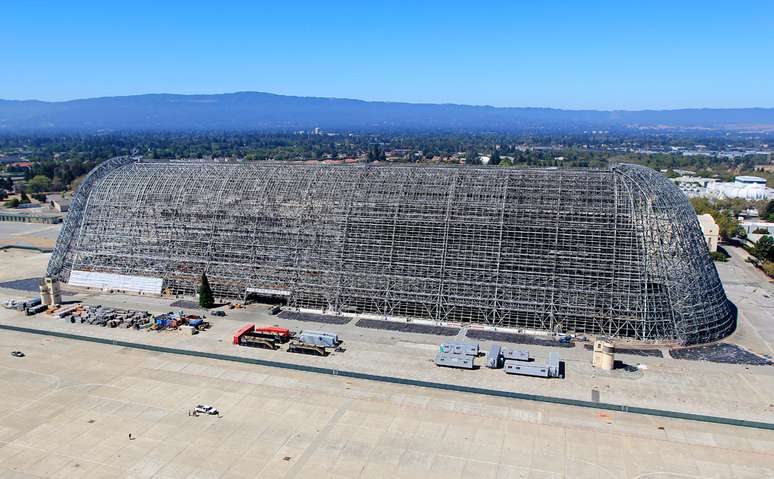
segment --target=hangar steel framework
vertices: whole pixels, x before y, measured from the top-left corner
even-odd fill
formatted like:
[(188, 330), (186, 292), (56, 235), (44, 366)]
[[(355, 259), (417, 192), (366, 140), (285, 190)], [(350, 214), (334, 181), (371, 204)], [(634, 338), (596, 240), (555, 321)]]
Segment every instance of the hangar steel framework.
[(360, 313), (533, 330), (588, 333), (647, 341), (671, 341), (687, 344), (708, 342), (727, 336), (735, 327), (734, 307), (727, 300), (694, 213), (686, 198), (670, 181), (650, 168), (621, 164), (607, 169), (525, 169), (482, 167), (456, 167), (288, 165), (265, 163), (218, 163), (199, 161), (148, 161), (123, 156), (105, 162), (90, 173), (77, 193), (51, 259), (48, 274), (66, 281), (73, 270), (163, 278), (164, 287), (178, 294), (194, 295), (200, 275), (206, 272), (217, 297), (242, 298), (251, 293), (286, 298), (289, 305), (338, 313)]

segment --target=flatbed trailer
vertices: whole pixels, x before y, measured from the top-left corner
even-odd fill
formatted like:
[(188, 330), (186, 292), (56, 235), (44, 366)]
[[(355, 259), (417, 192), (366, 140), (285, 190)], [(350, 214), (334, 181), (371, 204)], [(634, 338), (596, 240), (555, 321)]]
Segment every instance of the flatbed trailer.
[(324, 356), (328, 353), (324, 346), (308, 343), (298, 340), (293, 340), (289, 342), (288, 351), (291, 352), (309, 354)]
[(303, 353), (324, 356), (328, 354), (328, 350), (338, 348), (342, 342), (337, 334), (317, 331), (302, 331), (291, 340), (288, 347), (289, 352)]
[(279, 348), (281, 344), (286, 343), (292, 339), (294, 335), (289, 329), (276, 327), (264, 327), (256, 328), (254, 324), (248, 324), (236, 332), (233, 339), (233, 344), (242, 346), (263, 348), (275, 350)]
[(274, 337), (267, 337), (252, 335), (244, 335), (241, 339), (239, 345), (241, 346), (262, 348), (275, 350), (278, 349), (281, 343)]

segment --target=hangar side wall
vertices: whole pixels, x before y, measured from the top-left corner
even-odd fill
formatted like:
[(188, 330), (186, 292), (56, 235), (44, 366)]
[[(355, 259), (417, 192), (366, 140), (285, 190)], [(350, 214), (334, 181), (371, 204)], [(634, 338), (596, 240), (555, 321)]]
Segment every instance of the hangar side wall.
[[(644, 339), (669, 339), (690, 342), (727, 332), (725, 295), (707, 253), (694, 245), (693, 224), (686, 213), (687, 200), (673, 195), (655, 172), (638, 167), (621, 167), (610, 170), (526, 170), (479, 168), (345, 167), (275, 166), (199, 163), (128, 163), (111, 169), (90, 183), (78, 225), (70, 229), (67, 254), (59, 273), (65, 278), (71, 269), (163, 278), (164, 286), (192, 295), (201, 273), (205, 271), (219, 296), (242, 297), (248, 288), (288, 291), (291, 305), (338, 311), (349, 311), (556, 331), (574, 331)], [(681, 286), (686, 279), (702, 285), (698, 295)], [(708, 313), (715, 326), (705, 324)]]

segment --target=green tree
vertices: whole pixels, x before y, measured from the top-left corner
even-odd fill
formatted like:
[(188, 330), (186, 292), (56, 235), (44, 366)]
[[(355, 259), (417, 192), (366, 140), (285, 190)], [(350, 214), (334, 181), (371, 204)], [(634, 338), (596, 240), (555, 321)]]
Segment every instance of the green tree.
[(501, 163), (501, 159), (499, 151), (500, 150), (494, 149), (490, 157), (490, 160), (488, 164), (492, 166), (496, 166), (500, 164)]
[(770, 200), (766, 205), (762, 212), (761, 211), (760, 217), (768, 221), (774, 221), (774, 200)]
[(719, 211), (707, 198), (691, 198), (690, 201), (697, 215), (708, 214), (712, 216), (719, 228), (719, 234), (725, 241), (736, 237), (742, 237), (743, 230), (740, 226), (739, 222), (734, 216), (732, 212), (727, 210)]
[(85, 177), (85, 175), (83, 175), (76, 178), (70, 183), (69, 188), (71, 191), (76, 192)]
[(20, 195), (19, 202), (21, 204), (27, 204), (31, 203), (31, 201), (29, 197), (26, 193), (27, 192), (22, 191)]
[(49, 191), (61, 191), (65, 190), (65, 186), (64, 185), (59, 177), (56, 176), (52, 179), (51, 184), (51, 190)]
[(204, 272), (201, 276), (199, 290), (199, 305), (204, 308), (211, 308), (214, 304), (214, 299), (213, 292), (210, 285), (207, 277)]
[(699, 197), (695, 197), (690, 199), (690, 201), (697, 215), (700, 215), (708, 213), (711, 214), (716, 211), (711, 202), (706, 198)]
[(765, 235), (760, 238), (755, 244), (752, 249), (752, 254), (758, 259), (762, 261), (766, 260), (770, 261), (774, 261), (774, 240), (771, 236)]
[(386, 157), (384, 152), (378, 144), (374, 144), (372, 148), (370, 148), (367, 154), (367, 162), (385, 161)]
[(480, 165), (482, 164), (479, 156), (476, 152), (472, 151), (468, 151), (465, 156), (465, 165)]
[(719, 262), (725, 262), (728, 260), (726, 256), (726, 255), (719, 251), (713, 251), (715, 252), (710, 252), (710, 255), (713, 260)]
[(51, 187), (51, 181), (48, 177), (41, 175), (37, 175), (31, 179), (28, 183), (28, 188), (34, 193), (42, 192), (46, 191), (50, 191)]
[(711, 213), (717, 224), (718, 224), (720, 237), (725, 240), (729, 240), (739, 235), (740, 228), (740, 224), (738, 220), (732, 216), (731, 212), (726, 211), (722, 212), (715, 211), (715, 214)]
[(5, 207), (10, 208), (14, 208), (18, 207), (20, 203), (18, 199), (16, 198), (11, 198), (5, 202)]

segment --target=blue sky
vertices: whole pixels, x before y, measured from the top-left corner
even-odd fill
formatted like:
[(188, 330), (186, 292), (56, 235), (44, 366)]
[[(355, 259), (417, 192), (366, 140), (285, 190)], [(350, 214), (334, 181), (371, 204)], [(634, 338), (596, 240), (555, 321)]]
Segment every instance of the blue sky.
[(0, 98), (53, 100), (147, 93), (206, 93), (257, 91), (306, 96), (344, 97), (371, 100), (608, 109), (774, 106), (774, 1), (525, 1), (496, 2), (478, 1), (348, 2), (302, 1), (252, 2), (138, 1), (125, 2), (5, 1), (0, 8), (3, 19), (0, 29)]

